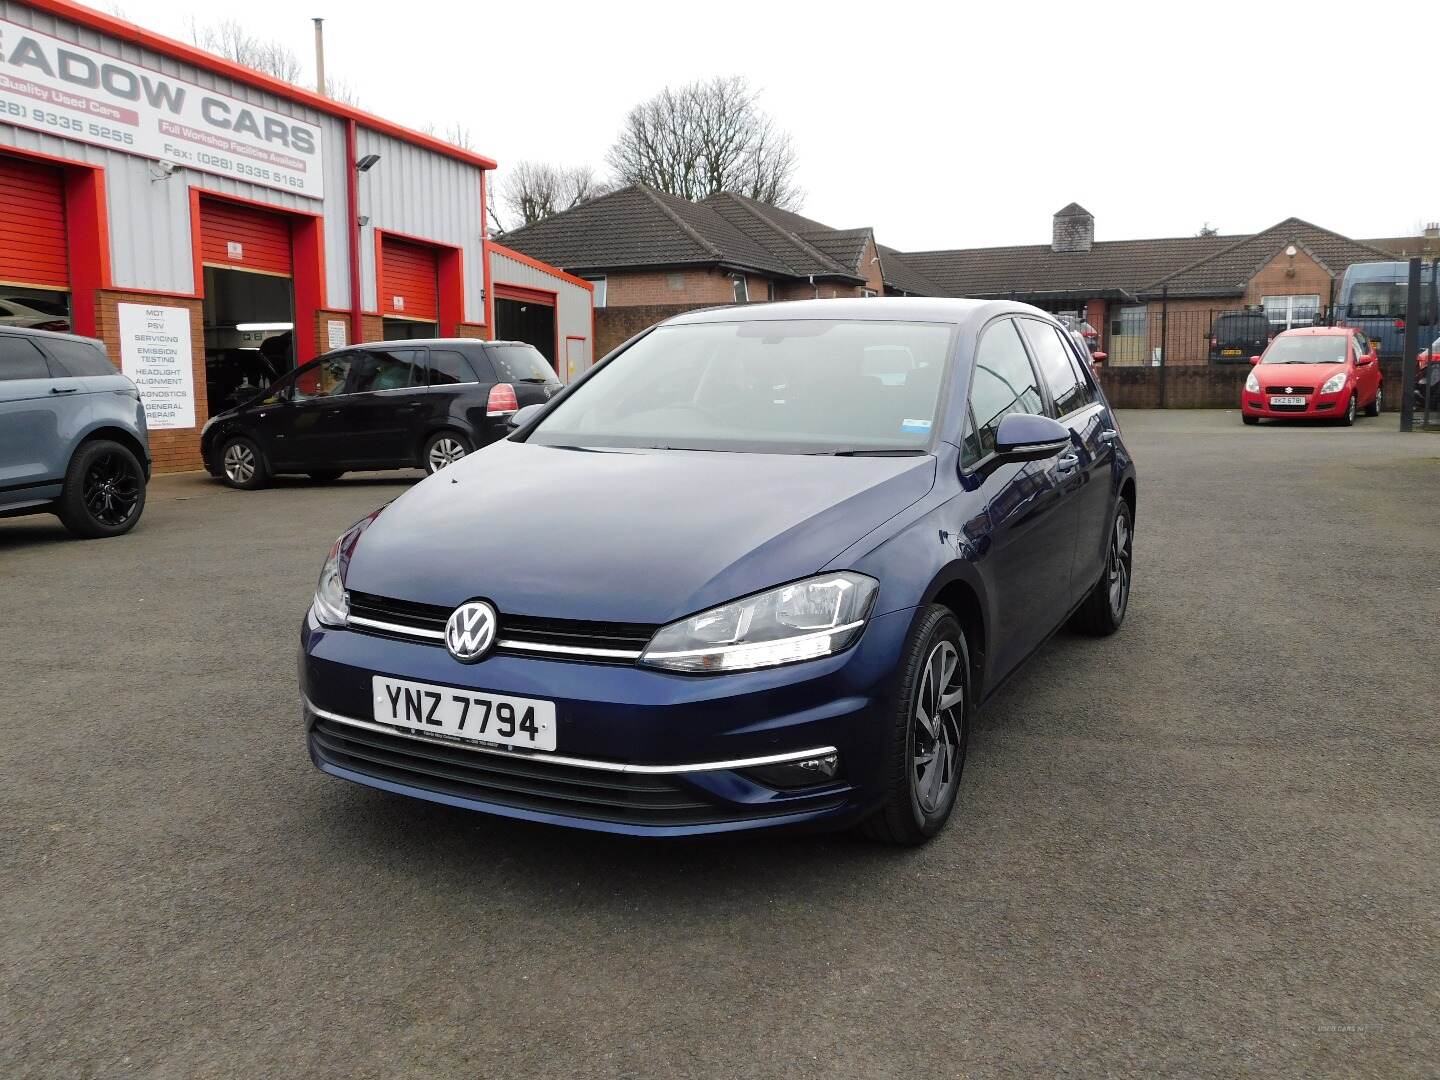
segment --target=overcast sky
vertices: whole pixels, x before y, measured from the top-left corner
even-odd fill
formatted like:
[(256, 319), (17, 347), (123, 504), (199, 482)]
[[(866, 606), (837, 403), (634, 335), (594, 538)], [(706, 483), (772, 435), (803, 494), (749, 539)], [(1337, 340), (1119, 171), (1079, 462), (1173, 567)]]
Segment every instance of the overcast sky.
[[(1048, 242), (1052, 213), (1073, 199), (1095, 214), (1097, 240), (1194, 234), (1206, 221), (1227, 233), (1256, 231), (1292, 214), (1355, 237), (1402, 235), (1440, 216), (1440, 134), (1435, 91), (1440, 74), (1440, 3), (1148, 3), (1135, 5), (1006, 3), (726, 4), (639, 3), (555, 0), (457, 5), (424, 0), (380, 4), (369, 0), (249, 0), (214, 11), (235, 12), (254, 33), (284, 41), (312, 68), (312, 15), (325, 16), (328, 73), (354, 87), (366, 109), (410, 126), (465, 124), (475, 149), (505, 164), (525, 159), (600, 165), (628, 107), (666, 86), (713, 75), (743, 74), (762, 92), (762, 104), (795, 138), (805, 214), (835, 227), (874, 226), (880, 241), (905, 250)], [(187, 40), (191, 2), (118, 0), (124, 17)], [(1407, 89), (1423, 87), (1425, 134), (1407, 140), (1403, 128)], [(1361, 34), (1360, 23), (1373, 16), (1384, 22)]]

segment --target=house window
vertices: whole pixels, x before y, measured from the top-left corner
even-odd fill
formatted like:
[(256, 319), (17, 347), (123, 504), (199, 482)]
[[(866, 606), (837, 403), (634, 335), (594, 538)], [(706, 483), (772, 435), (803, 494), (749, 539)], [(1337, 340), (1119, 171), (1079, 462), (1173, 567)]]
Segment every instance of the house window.
[(1319, 315), (1321, 298), (1313, 293), (1302, 295), (1262, 296), (1262, 306), (1265, 316), (1274, 329), (1285, 329), (1314, 325)]
[(742, 276), (737, 276), (733, 280), (734, 299), (735, 303), (747, 303), (749, 299), (748, 294), (748, 282), (746, 278)]
[(683, 272), (675, 272), (667, 275), (667, 287), (672, 291), (683, 291), (685, 287), (685, 276)]
[(587, 276), (582, 279), (591, 283), (593, 287), (593, 302), (595, 308), (604, 308), (606, 304), (607, 276), (599, 276)]

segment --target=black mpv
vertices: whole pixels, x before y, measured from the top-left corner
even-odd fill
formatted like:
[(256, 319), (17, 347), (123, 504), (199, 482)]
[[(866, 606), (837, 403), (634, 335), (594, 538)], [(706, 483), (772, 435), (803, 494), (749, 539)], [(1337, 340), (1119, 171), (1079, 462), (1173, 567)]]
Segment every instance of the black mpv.
[(350, 470), (422, 468), (432, 473), (506, 434), (508, 418), (522, 406), (546, 402), (562, 387), (551, 367), (533, 346), (518, 342), (483, 342), (471, 339), (436, 339), (361, 344), (326, 354), (279, 379), (247, 403), (211, 418), (202, 431), (201, 451), (208, 472), (237, 488), (258, 488), (276, 473), (302, 473), (318, 480), (331, 480)]

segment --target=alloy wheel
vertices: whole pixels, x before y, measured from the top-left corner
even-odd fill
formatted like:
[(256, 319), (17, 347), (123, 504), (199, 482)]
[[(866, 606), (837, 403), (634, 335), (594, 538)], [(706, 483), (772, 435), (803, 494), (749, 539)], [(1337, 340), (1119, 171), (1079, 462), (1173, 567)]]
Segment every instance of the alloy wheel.
[(137, 465), (129, 455), (114, 451), (99, 455), (87, 468), (82, 485), (82, 496), (86, 509), (97, 522), (111, 529), (125, 524), (136, 511), (141, 498), (141, 476)]
[(227, 478), (233, 483), (240, 485), (248, 483), (254, 478), (256, 471), (256, 462), (254, 452), (243, 443), (236, 442), (229, 445), (224, 451), (223, 465)]
[(1108, 559), (1107, 574), (1109, 597), (1112, 615), (1117, 622), (1124, 615), (1130, 590), (1132, 562), (1132, 537), (1127, 514), (1117, 513)]
[(430, 473), (434, 473), (462, 459), (466, 454), (466, 450), (463, 444), (457, 439), (449, 437), (442, 437), (432, 443), (427, 459)]
[(960, 669), (959, 653), (953, 641), (943, 640), (936, 644), (926, 661), (915, 708), (912, 766), (914, 796), (921, 812), (928, 816), (945, 807), (958, 780), (963, 760), (962, 724), (964, 701), (964, 674)]
[(1351, 394), (1347, 408), (1347, 422), (1353, 422), (1356, 416), (1357, 409), (1356, 404), (1357, 394)]

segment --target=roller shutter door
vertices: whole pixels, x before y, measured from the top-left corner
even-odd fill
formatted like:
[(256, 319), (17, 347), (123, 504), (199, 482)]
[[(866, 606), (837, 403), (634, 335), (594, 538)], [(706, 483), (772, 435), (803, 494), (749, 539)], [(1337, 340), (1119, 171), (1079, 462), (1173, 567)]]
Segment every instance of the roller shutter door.
[(0, 283), (46, 288), (69, 289), (69, 282), (63, 178), (60, 169), (0, 155)]
[(216, 200), (201, 199), (201, 257), (205, 265), (258, 272), (288, 277), (292, 276), (292, 263), (290, 219), (285, 215)]
[(381, 307), (383, 315), (429, 321), (438, 321), (438, 265), (435, 249), (382, 237), (382, 284)]

